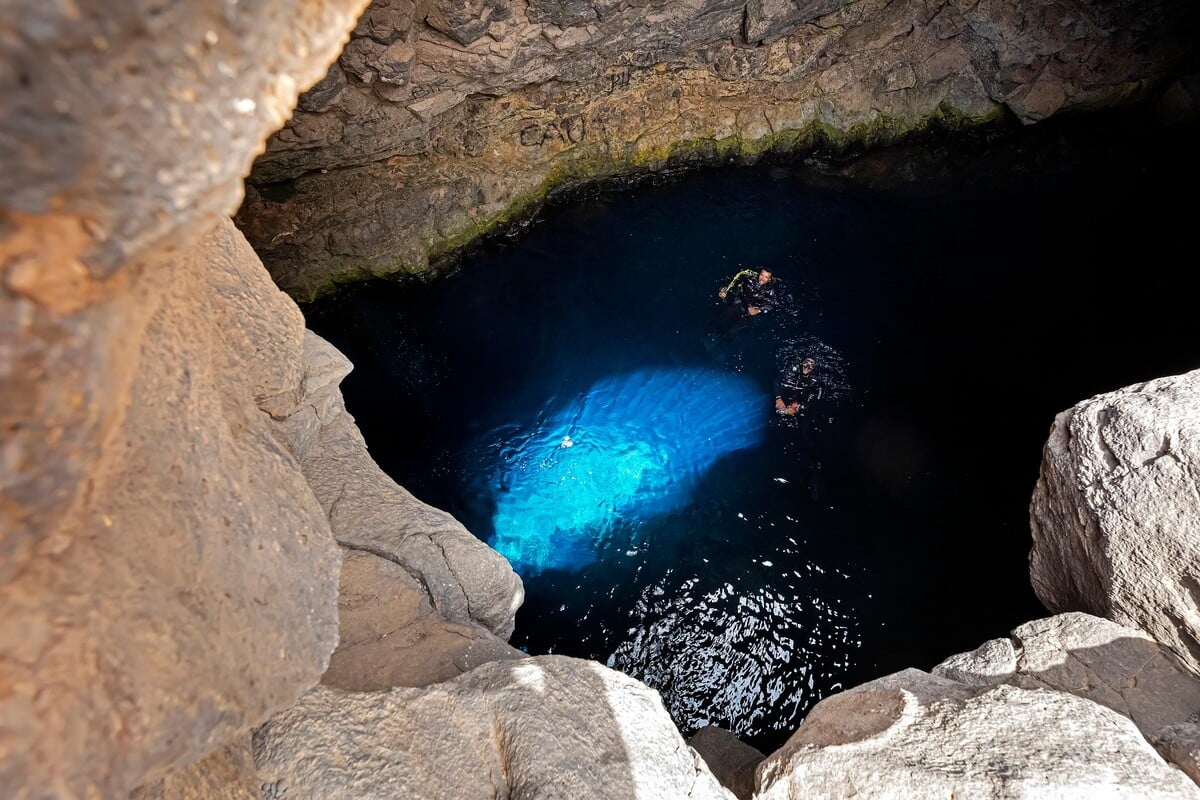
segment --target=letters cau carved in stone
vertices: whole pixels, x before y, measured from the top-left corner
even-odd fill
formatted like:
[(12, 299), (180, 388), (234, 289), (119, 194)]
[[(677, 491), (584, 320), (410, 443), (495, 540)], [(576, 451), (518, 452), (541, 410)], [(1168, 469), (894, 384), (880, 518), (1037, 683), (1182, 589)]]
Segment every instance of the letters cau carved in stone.
[(519, 134), (520, 144), (524, 146), (541, 146), (548, 141), (556, 139), (564, 144), (577, 144), (583, 141), (586, 136), (586, 124), (583, 116), (574, 116), (547, 123), (531, 122), (522, 127)]

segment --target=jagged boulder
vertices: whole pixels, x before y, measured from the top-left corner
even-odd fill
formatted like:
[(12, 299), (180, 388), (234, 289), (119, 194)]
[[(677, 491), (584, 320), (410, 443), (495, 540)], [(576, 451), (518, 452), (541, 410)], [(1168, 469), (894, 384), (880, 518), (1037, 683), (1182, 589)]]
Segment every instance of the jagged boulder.
[(1192, 671), (1200, 676), (1200, 497), (1196, 491), (1200, 466), (1200, 370), (1162, 378), (1091, 398), (1058, 415), (1051, 428), (1030, 509), (1033, 544), (1030, 556), (1030, 576), (1039, 600), (1051, 611), (1082, 611), (1141, 629), (1175, 652)]

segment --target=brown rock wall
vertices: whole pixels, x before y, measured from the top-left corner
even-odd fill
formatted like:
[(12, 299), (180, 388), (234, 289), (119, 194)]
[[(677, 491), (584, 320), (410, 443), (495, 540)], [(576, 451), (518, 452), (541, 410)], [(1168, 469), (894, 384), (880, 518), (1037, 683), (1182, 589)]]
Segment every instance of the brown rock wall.
[[(322, 509), (305, 482), (294, 457), (276, 441), (270, 418), (257, 407), (256, 398), (298, 378), (304, 322), (295, 304), (273, 286), (250, 247), (227, 219), (190, 248), (146, 262), (143, 275), (129, 286), (128, 301), (91, 311), (106, 323), (96, 331), (114, 338), (96, 344), (128, 377), (126, 390), (106, 400), (118, 412), (102, 426), (107, 436), (91, 456), (81, 495), (30, 559), (0, 589), (0, 785), (13, 788), (14, 798), (116, 796), (162, 769), (190, 762), (294, 700), (322, 674), (336, 641), (336, 588), (340, 558)], [(139, 327), (123, 328), (113, 314), (130, 308)]]
[(890, 143), (933, 122), (969, 126), (1009, 115), (1029, 124), (1060, 113), (1125, 103), (1145, 95), (1189, 57), (1198, 27), (1188, 4), (994, 0), (961, 4), (916, 0), (848, 2), (607, 2), (462, 4), (379, 0), (366, 11), (340, 61), (256, 162), (238, 222), (284, 290), (303, 301), (328, 290), (336, 282), (396, 272), (422, 273), (435, 258), (538, 205), (552, 188), (606, 176), (660, 169), (670, 162), (756, 158), (764, 151)]
[(242, 181), (268, 133), (282, 125), (300, 92), (319, 79), (343, 43), (362, 0), (236, 4), (207, 0), (162, 4), (38, 3), (19, 0), (6, 6), (0, 33), (0, 451), (0, 792), (6, 798), (122, 797), (133, 785), (200, 757), (295, 698), (318, 679), (336, 642), (336, 584), (339, 559), (325, 516), (259, 403), (299, 379), (303, 319), (294, 304), (273, 286), (253, 251), (227, 218), (242, 200)]

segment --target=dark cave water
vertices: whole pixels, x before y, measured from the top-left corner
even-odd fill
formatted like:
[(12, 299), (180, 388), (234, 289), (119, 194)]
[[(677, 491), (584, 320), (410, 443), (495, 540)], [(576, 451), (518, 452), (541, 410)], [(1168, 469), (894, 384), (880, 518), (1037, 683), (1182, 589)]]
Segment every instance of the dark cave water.
[[(768, 753), (780, 745), (816, 701), (832, 692), (912, 665), (924, 669), (1044, 613), (1028, 585), (1029, 503), (1046, 435), (1056, 413), (1091, 395), (1200, 366), (1195, 330), (1195, 126), (1154, 132), (1091, 123), (1084, 129), (1042, 127), (1021, 137), (913, 147), (834, 166), (815, 162), (700, 170), (661, 183), (589, 195), (548, 209), (519, 236), (482, 245), (442, 280), (404, 285), (383, 281), (354, 286), (304, 309), (310, 325), (356, 364), (342, 389), (380, 466), (416, 496), (451, 513), (513, 560), (528, 592), (512, 642), (526, 651), (596, 658), (657, 688), (683, 733), (717, 723)], [(794, 302), (721, 340), (708, 337), (719, 285), (742, 266), (772, 266)], [(800, 353), (818, 354), (827, 394), (802, 427), (787, 425), (771, 412), (772, 380), (782, 360)]]

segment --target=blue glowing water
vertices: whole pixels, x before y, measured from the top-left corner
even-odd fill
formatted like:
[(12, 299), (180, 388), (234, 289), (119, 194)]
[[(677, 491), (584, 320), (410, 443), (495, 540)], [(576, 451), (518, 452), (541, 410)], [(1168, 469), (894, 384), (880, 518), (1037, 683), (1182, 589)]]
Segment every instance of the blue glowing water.
[(743, 376), (702, 367), (643, 369), (601, 380), (547, 418), (500, 435), (492, 490), (496, 507), (489, 544), (508, 558), (520, 575), (528, 579), (548, 569), (578, 570), (596, 560), (597, 552), (627, 519), (647, 520), (688, 506), (697, 485), (711, 466), (724, 455), (762, 444), (767, 421), (762, 412), (769, 400), (762, 388)]
[[(1057, 413), (1098, 392), (1199, 367), (1192, 317), (1163, 311), (1163, 298), (1194, 296), (1200, 271), (1179, 269), (1179, 254), (1194, 251), (1191, 207), (1173, 198), (1191, 193), (1198, 175), (1194, 127), (1151, 141), (1117, 129), (1095, 158), (1074, 158), (1059, 130), (1013, 151), (907, 151), (899, 169), (865, 158), (852, 181), (802, 164), (716, 170), (550, 210), (512, 242), (495, 242), (468, 257), (457, 272), (425, 284), (368, 283), (305, 309), (310, 324), (356, 364), (342, 389), (379, 465), (422, 500), (446, 509), (512, 559), (526, 584), (512, 644), (533, 653), (553, 652), (607, 662), (657, 689), (683, 731), (718, 723), (766, 753), (781, 745), (813, 703), (843, 687), (912, 666), (924, 669), (1046, 613), (1030, 590), (1028, 504), (1047, 431)], [(717, 289), (741, 266), (770, 264), (793, 291), (795, 305), (715, 343), (708, 337)], [(780, 424), (766, 402), (779, 362), (804, 351), (821, 355), (833, 402), (801, 427)], [(878, 175), (919, 173), (922, 162), (935, 174), (879, 188), (869, 185)], [(1103, 276), (1112, 266), (1130, 271), (1118, 287)], [(1102, 129), (1089, 119), (1083, 132), (1094, 139)]]

